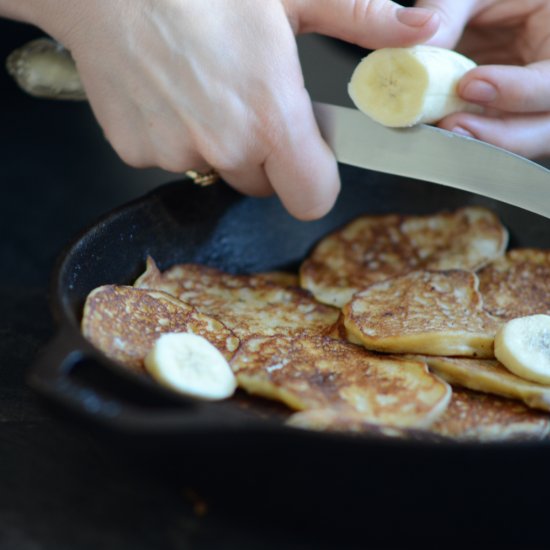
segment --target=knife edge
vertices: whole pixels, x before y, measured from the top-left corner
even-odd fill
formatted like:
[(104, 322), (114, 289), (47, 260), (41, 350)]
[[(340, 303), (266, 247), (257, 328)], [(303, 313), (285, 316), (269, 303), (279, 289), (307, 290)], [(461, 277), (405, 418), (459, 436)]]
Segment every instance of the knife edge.
[(493, 145), (431, 126), (420, 125), (409, 128), (388, 128), (377, 123), (356, 109), (314, 102), (314, 111), (322, 136), (333, 151), (339, 162), (371, 170), (435, 183), (468, 191), (514, 205), (550, 218), (550, 171), (537, 163)]

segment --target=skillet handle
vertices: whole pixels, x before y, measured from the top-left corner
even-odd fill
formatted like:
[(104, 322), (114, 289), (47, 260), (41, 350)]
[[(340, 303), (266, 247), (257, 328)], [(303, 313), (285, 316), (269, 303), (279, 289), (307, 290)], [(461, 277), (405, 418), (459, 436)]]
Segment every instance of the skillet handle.
[(70, 327), (64, 327), (53, 341), (44, 349), (30, 369), (27, 378), (29, 385), (43, 396), (76, 416), (107, 429), (128, 434), (145, 434), (152, 435), (192, 433), (201, 434), (221, 431), (254, 429), (259, 427), (258, 420), (228, 401), (214, 402), (205, 402), (184, 397), (165, 389), (146, 378), (124, 370), (113, 368), (92, 345), (84, 341), (78, 331)]

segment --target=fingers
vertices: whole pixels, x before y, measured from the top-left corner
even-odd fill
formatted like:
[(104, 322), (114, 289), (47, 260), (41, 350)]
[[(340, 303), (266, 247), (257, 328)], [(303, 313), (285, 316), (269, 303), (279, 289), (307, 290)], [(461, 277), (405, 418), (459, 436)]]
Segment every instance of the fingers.
[(438, 19), (433, 12), (425, 9), (405, 8), (388, 0), (286, 0), (285, 5), (290, 20), (296, 33), (316, 32), (354, 43), (366, 48), (372, 48), (406, 46), (426, 41), (437, 31)]
[(219, 172), (221, 177), (236, 190), (244, 194), (259, 197), (264, 197), (273, 194), (274, 190), (266, 174), (264, 167), (260, 165), (251, 165), (243, 168), (237, 168), (229, 170), (222, 170)]
[(550, 111), (550, 61), (543, 61), (525, 67), (513, 66), (489, 65), (477, 67), (465, 75), (459, 84), (458, 91), (460, 96), (467, 101), (473, 102), (488, 107), (492, 107), (509, 113), (529, 113)]
[(430, 10), (438, 14), (440, 23), (437, 32), (428, 42), (431, 45), (448, 48), (454, 48), (459, 40), (468, 21), (471, 17), (476, 6), (479, 2), (475, 0), (418, 0), (415, 4), (416, 7)]
[(496, 118), (464, 113), (458, 113), (445, 118), (439, 123), (440, 127), (460, 134), (467, 135), (503, 148), (529, 158), (538, 158), (550, 156), (550, 114), (508, 115)]
[(550, 61), (543, 61), (526, 66), (487, 65), (478, 67), (468, 72), (461, 80), (458, 87), (458, 93), (463, 99), (484, 106), (487, 116), (459, 113), (450, 116), (439, 123), (440, 127), (477, 138), (530, 158), (536, 158), (550, 155)]
[(340, 189), (339, 175), (335, 158), (326, 144), (322, 139), (315, 121), (309, 96), (304, 90), (293, 106), (292, 111), (286, 114), (277, 142), (269, 154), (264, 164), (267, 176), (286, 209), (298, 219), (309, 220), (320, 218), (332, 208)]

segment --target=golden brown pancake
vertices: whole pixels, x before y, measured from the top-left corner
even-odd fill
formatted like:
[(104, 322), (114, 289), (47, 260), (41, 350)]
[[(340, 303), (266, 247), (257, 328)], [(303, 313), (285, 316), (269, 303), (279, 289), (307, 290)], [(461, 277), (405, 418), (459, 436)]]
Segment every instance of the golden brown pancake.
[(153, 261), (149, 258), (146, 271), (135, 283), (135, 287), (162, 290), (195, 307), (202, 313), (220, 320), (241, 339), (252, 335), (297, 334), (324, 334), (331, 330), (339, 315), (338, 310), (319, 303), (306, 290), (286, 285), (273, 282), (277, 277), (262, 275), (231, 275), (213, 268), (192, 264), (177, 265), (161, 273)]
[(517, 401), (454, 387), (450, 403), (441, 416), (426, 431), (417, 429), (377, 426), (365, 421), (355, 414), (342, 414), (330, 409), (320, 409), (295, 413), (288, 419), (287, 424), (295, 427), (325, 431), (349, 432), (406, 439), (431, 440), (431, 434), (462, 441), (489, 442), (516, 440), (539, 440), (544, 438), (550, 433), (550, 416), (530, 409)]
[(510, 440), (539, 440), (544, 438), (550, 433), (550, 415), (534, 411), (516, 401), (462, 389), (454, 388), (451, 401), (448, 407), (441, 417), (431, 426), (430, 431), (443, 436), (455, 439), (482, 442), (490, 442)]
[(472, 359), (468, 358), (457, 358), (430, 356), (412, 356), (411, 358), (425, 361), (433, 372), (453, 385), (480, 391), (522, 401), (530, 407), (550, 411), (550, 387), (523, 379), (509, 371), (497, 360)]
[(484, 299), (484, 308), (494, 316), (504, 321), (518, 317), (536, 314), (550, 314), (550, 250), (524, 249), (515, 249), (509, 251), (505, 256), (496, 260), (478, 272), (480, 283), (479, 287)]
[(339, 414), (359, 415), (364, 422), (401, 427), (424, 427), (430, 425), (444, 410), (450, 398), (450, 387), (428, 371), (425, 363), (387, 356), (379, 356), (368, 352), (359, 346), (326, 337), (315, 336), (305, 337), (276, 336), (251, 338), (242, 342), (231, 363), (240, 387), (250, 393), (281, 401), (296, 410), (308, 410), (329, 409)]
[(364, 420), (357, 414), (343, 414), (332, 409), (317, 409), (297, 412), (291, 415), (286, 424), (295, 428), (307, 429), (319, 431), (348, 432), (347, 433), (394, 438), (409, 440), (415, 440), (430, 441), (435, 443), (447, 440), (425, 429), (413, 428), (406, 428), (391, 426), (377, 425)]
[(451, 355), (485, 357), (493, 357), (494, 336), (500, 324), (483, 310), (481, 297), (477, 289), (478, 280), (475, 274), (469, 271), (453, 270), (437, 272), (418, 271), (377, 283), (356, 294), (343, 310), (345, 327), (353, 337), (359, 339), (367, 349), (395, 353), (420, 353), (432, 355)]
[(374, 283), (415, 270), (442, 270), (457, 269), (476, 270), (504, 253), (508, 240), (508, 233), (494, 214), (482, 207), (471, 206), (454, 211), (421, 216), (382, 215), (361, 217), (321, 240), (308, 258), (303, 263), (300, 270), (301, 285), (312, 292), (320, 302), (341, 307), (349, 301), (354, 293)]
[(160, 334), (172, 332), (192, 332), (207, 339), (229, 360), (239, 345), (239, 341), (231, 331), (220, 322), (200, 313), (194, 308), (161, 291), (138, 289), (128, 286), (106, 285), (95, 289), (88, 295), (84, 308), (82, 323), (82, 331), (85, 337), (108, 356), (134, 370), (143, 371), (143, 360)]

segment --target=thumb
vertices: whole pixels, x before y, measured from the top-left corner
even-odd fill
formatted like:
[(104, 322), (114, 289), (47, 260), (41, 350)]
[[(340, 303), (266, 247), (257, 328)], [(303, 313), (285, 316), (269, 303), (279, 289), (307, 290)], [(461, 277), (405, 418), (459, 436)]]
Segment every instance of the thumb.
[(285, 5), (288, 17), (296, 33), (315, 32), (350, 42), (369, 49), (406, 46), (424, 42), (434, 35), (438, 27), (438, 17), (431, 10), (415, 8), (404, 8), (398, 4), (389, 0), (286, 0)]
[(471, 17), (478, 3), (478, 0), (417, 0), (415, 4), (416, 8), (428, 9), (435, 12), (439, 15), (440, 23), (438, 30), (427, 43), (432, 45), (451, 49), (455, 47), (459, 40), (467, 23)]

